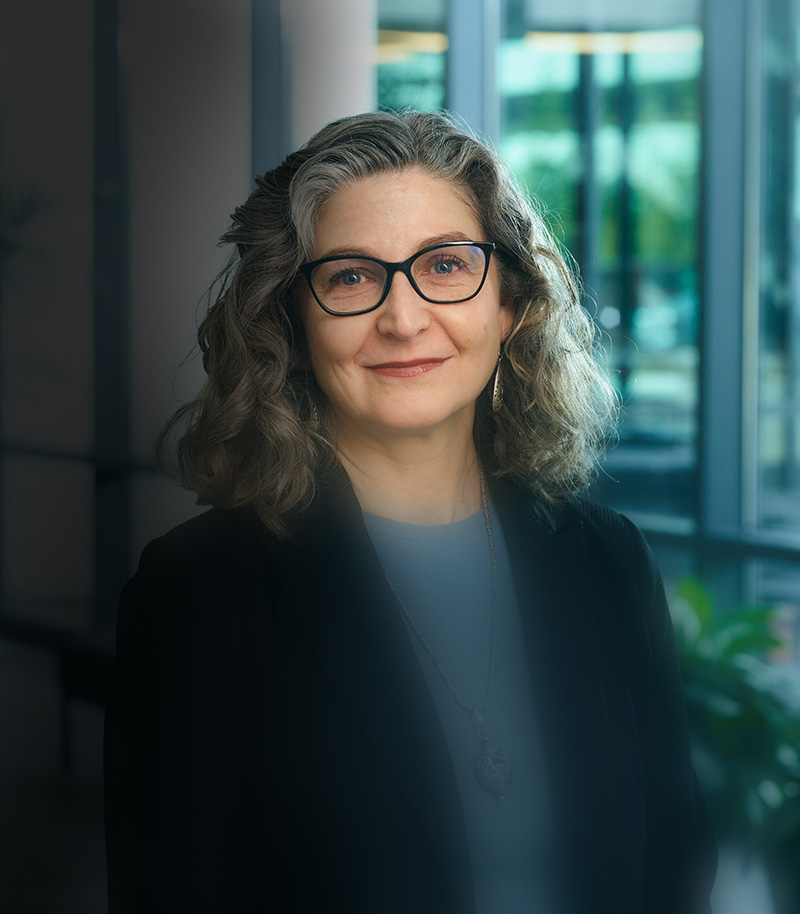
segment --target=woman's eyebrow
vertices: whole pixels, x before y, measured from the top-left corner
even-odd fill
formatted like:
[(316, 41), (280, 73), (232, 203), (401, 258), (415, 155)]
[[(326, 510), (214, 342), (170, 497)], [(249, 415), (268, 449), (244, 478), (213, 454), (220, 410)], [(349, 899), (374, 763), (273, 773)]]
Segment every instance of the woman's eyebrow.
[[(475, 237), (462, 232), (451, 232), (430, 237), (420, 241), (410, 256), (426, 248), (437, 244), (456, 241), (478, 241)], [(364, 257), (375, 257), (382, 260), (372, 249), (366, 246), (342, 246), (326, 252), (316, 259), (322, 259), (341, 256)]]

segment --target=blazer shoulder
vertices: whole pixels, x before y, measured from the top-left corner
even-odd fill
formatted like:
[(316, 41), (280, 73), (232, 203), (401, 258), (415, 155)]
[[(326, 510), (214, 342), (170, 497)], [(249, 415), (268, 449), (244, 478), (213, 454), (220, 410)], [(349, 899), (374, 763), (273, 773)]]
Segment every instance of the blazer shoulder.
[(658, 563), (642, 531), (627, 516), (608, 507), (583, 498), (575, 498), (563, 509), (581, 524), (585, 541), (590, 553), (605, 578), (612, 582), (617, 592), (626, 594), (637, 605), (645, 607), (664, 603), (663, 584)]
[(621, 513), (576, 494), (560, 502), (550, 502), (531, 492), (517, 479), (502, 478), (495, 482), (494, 493), (511, 518), (518, 522), (517, 529), (521, 529), (532, 522), (541, 529), (557, 534), (581, 528), (590, 561), (613, 572), (617, 567), (629, 574), (642, 567), (649, 573), (657, 570), (654, 557), (642, 533), (632, 521)]
[(162, 568), (171, 570), (173, 574), (181, 571), (206, 575), (216, 570), (223, 571), (227, 564), (239, 564), (246, 559), (255, 561), (259, 536), (267, 531), (254, 509), (249, 506), (232, 509), (212, 508), (178, 525), (159, 537), (147, 543), (143, 550), (136, 575), (147, 575)]
[[(220, 658), (231, 654), (237, 659), (225, 668), (238, 666), (257, 677), (258, 660), (251, 656), (269, 640), (275, 595), (266, 575), (259, 546), (264, 528), (255, 512), (248, 509), (212, 509), (181, 524), (144, 546), (137, 571), (122, 590), (117, 615), (117, 657), (123, 659), (141, 653), (152, 664), (159, 655), (167, 666), (186, 671), (194, 668), (201, 658), (207, 672), (215, 664), (225, 667)], [(195, 683), (201, 673), (188, 678)]]
[(624, 540), (630, 538), (632, 528), (638, 529), (626, 516), (609, 507), (590, 500), (585, 497), (576, 497), (568, 502), (568, 510), (578, 517), (588, 530), (599, 535), (607, 535), (620, 537)]
[(621, 560), (644, 560), (646, 564), (654, 561), (649, 545), (639, 527), (624, 514), (585, 498), (577, 498), (570, 502), (568, 509), (581, 523), (588, 539), (601, 545), (604, 551), (613, 554)]

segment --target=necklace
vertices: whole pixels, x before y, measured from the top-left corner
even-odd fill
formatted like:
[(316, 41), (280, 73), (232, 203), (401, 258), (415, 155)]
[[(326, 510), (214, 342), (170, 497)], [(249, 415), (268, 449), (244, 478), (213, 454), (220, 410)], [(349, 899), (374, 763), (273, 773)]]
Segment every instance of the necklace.
[(492, 619), (489, 673), (486, 697), (480, 705), (470, 706), (461, 697), (446, 674), (434, 652), (420, 631), (384, 569), (384, 575), (407, 622), (439, 674), (448, 690), (459, 706), (469, 714), (478, 739), (482, 747), (474, 761), (473, 772), (480, 787), (493, 794), (499, 806), (506, 800), (508, 787), (515, 771), (506, 752), (493, 743), (491, 730), (484, 724), (481, 712), (487, 709), (492, 699), (495, 673), (498, 609), (498, 583), (496, 555), (489, 509), (485, 478), (481, 468), (480, 473), (481, 498), (490, 550), (492, 581)]

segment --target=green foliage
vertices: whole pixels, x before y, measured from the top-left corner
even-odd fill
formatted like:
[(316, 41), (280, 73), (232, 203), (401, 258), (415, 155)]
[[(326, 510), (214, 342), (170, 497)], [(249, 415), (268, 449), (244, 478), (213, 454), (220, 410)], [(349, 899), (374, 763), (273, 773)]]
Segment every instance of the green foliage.
[(766, 663), (764, 653), (783, 647), (785, 642), (771, 631), (778, 609), (771, 606), (749, 606), (722, 613), (717, 612), (712, 595), (701, 581), (689, 576), (678, 581), (675, 624), (698, 775), (708, 795), (720, 836), (739, 840), (746, 848), (770, 855), (800, 859), (800, 714), (791, 702), (791, 685), (781, 667)]

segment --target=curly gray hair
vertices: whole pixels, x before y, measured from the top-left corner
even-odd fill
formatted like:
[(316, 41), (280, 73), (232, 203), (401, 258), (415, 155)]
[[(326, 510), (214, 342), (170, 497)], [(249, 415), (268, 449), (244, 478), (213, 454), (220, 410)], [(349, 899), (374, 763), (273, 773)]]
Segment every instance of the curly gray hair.
[[(496, 243), (501, 295), (514, 303), (513, 327), (504, 345), (503, 405), (493, 413), (488, 386), (476, 402), (474, 436), (485, 471), (497, 476), (510, 474), (546, 500), (561, 500), (586, 486), (616, 412), (615, 396), (595, 358), (593, 324), (581, 304), (579, 285), (540, 215), (516, 186), (498, 155), (443, 114), (408, 111), (368, 113), (333, 121), (273, 170), (255, 178), (256, 188), (232, 216), (233, 224), (221, 240), (236, 245), (228, 265), (218, 278), (221, 289), (197, 333), (208, 380), (196, 398), (180, 407), (161, 431), (156, 445), (159, 465), (207, 503), (228, 508), (252, 502), (267, 526), (278, 536), (286, 535), (289, 516), (305, 508), (313, 495), (317, 469), (334, 456), (334, 444), (324, 419), (324, 396), (307, 370), (307, 345), (294, 297), (299, 265), (312, 258), (317, 220), (325, 202), (345, 185), (371, 175), (418, 167), (467, 191), (486, 237)], [(177, 470), (167, 469), (167, 440), (180, 427)]]

